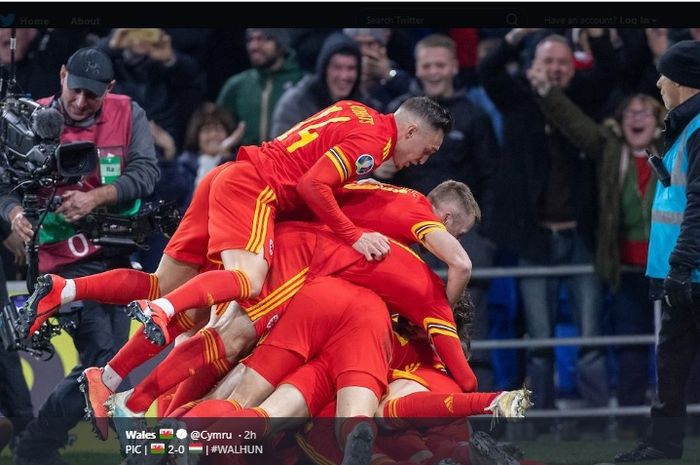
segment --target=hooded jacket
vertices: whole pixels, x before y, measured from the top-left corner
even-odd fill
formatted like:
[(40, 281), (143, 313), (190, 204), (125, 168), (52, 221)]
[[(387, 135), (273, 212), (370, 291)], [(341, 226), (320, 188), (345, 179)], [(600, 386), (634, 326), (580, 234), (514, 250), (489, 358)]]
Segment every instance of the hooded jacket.
[(361, 67), (361, 52), (354, 40), (341, 33), (334, 33), (326, 39), (317, 59), (315, 74), (305, 77), (282, 95), (273, 113), (273, 118), (271, 136), (276, 137), (283, 133), (299, 122), (336, 102), (331, 96), (326, 81), (327, 70), (332, 57), (337, 54), (351, 55), (357, 58), (358, 68), (357, 79), (349, 95), (342, 98), (352, 100), (359, 101), (375, 108), (379, 108), (378, 104), (361, 93), (360, 87)]

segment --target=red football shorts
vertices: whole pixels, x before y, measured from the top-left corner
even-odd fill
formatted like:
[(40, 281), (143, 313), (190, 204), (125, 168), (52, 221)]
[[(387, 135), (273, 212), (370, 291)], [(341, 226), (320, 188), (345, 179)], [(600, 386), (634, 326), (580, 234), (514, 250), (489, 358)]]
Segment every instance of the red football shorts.
[(322, 356), (312, 360), (298, 369), (293, 373), (283, 380), (280, 384), (288, 384), (294, 386), (301, 393), (304, 398), (311, 418), (316, 417), (328, 403), (335, 400), (336, 392), (336, 387), (334, 381), (329, 375), (332, 362), (325, 354)]
[[(386, 387), (388, 364), (391, 353), (391, 322), (384, 302), (373, 292), (333, 277), (319, 277), (305, 283), (289, 303), (283, 315), (277, 322), (261, 345), (268, 345), (299, 354), (304, 361), (327, 352), (332, 358), (330, 377), (335, 380), (343, 373), (356, 372), (369, 374), (380, 382), (381, 387)], [(259, 373), (274, 385), (279, 378), (278, 363), (258, 363), (255, 351), (247, 361), (267, 371)], [(288, 367), (288, 374), (295, 367)]]
[(261, 179), (253, 165), (246, 161), (228, 163), (214, 169), (201, 181), (194, 194), (192, 201), (175, 233), (163, 252), (174, 259), (201, 267), (205, 264), (207, 258), (215, 262), (221, 262), (220, 252), (224, 250), (246, 250), (256, 254), (262, 252), (269, 264), (273, 251), (274, 223), (276, 211), (276, 196), (272, 188)]

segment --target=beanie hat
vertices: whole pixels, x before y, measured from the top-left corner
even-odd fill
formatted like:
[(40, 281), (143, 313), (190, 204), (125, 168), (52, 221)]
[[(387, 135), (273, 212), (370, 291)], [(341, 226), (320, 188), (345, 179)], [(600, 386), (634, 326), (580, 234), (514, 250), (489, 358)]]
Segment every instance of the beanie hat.
[(700, 41), (685, 40), (677, 43), (670, 47), (659, 59), (658, 68), (659, 73), (680, 85), (696, 89), (700, 89)]
[(289, 49), (291, 42), (291, 38), (288, 29), (284, 28), (249, 28), (248, 31), (252, 31), (255, 30), (260, 31), (267, 37), (272, 40), (276, 42), (279, 47), (283, 50)]

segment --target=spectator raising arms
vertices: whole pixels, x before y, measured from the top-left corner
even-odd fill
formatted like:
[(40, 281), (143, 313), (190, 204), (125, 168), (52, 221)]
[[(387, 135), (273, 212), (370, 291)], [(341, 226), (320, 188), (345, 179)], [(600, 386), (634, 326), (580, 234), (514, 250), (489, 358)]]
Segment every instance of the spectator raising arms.
[[(541, 97), (538, 102), (547, 120), (587, 156), (594, 160), (597, 168), (599, 217), (595, 261), (596, 271), (615, 293), (611, 307), (613, 330), (615, 334), (649, 334), (653, 332), (653, 305), (648, 299), (649, 285), (641, 270), (646, 266), (652, 203), (657, 181), (647, 161), (647, 150), (656, 154), (662, 146), (660, 139), (665, 112), (660, 103), (651, 96), (640, 94), (632, 95), (621, 103), (613, 118), (600, 125), (586, 115), (558, 88), (548, 88), (542, 68), (532, 68), (528, 74), (530, 81)], [(644, 405), (649, 377), (649, 346), (626, 346), (618, 347), (619, 372), (617, 394), (619, 404), (623, 406)], [(636, 434), (634, 423), (626, 418), (621, 421), (620, 428)], [(640, 268), (637, 273), (619, 273), (621, 264)]]

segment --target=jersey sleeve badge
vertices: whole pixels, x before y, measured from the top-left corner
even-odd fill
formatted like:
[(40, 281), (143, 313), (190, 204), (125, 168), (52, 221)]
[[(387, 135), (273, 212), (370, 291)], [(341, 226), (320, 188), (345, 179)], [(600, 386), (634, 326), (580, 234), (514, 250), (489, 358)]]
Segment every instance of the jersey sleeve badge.
[(356, 164), (356, 173), (359, 175), (363, 175), (369, 173), (374, 168), (375, 164), (374, 158), (368, 154), (363, 154), (358, 157)]

